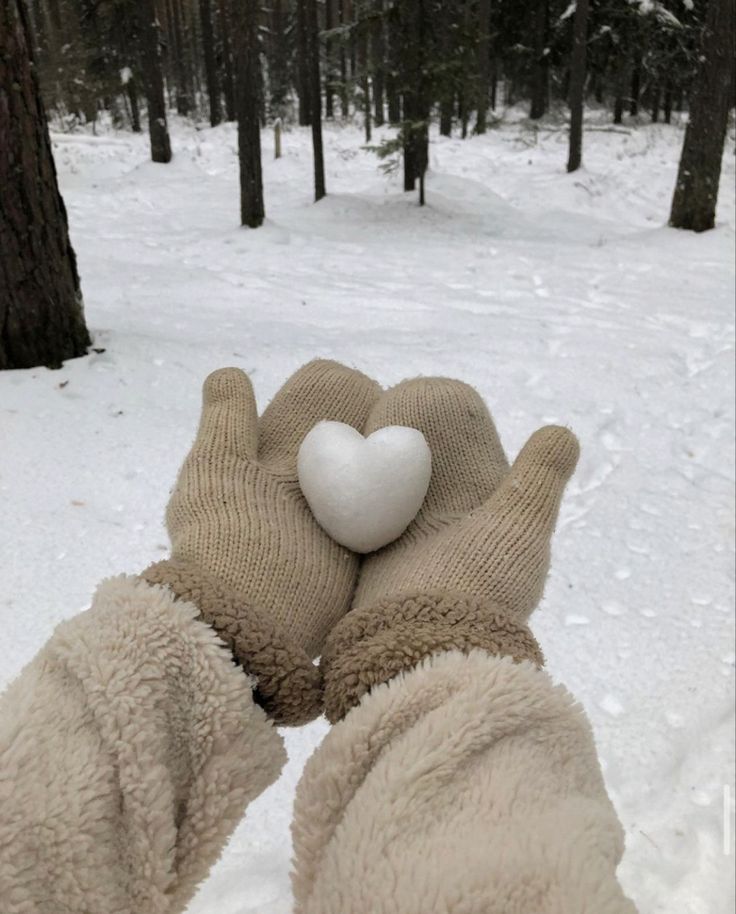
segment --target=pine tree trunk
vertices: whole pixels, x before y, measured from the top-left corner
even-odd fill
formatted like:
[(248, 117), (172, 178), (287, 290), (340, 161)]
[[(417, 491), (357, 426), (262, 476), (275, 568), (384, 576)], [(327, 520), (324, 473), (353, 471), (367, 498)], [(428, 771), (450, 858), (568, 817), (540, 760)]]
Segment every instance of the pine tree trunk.
[[(344, 40), (341, 40), (339, 53), (340, 63), (340, 88), (341, 110), (342, 118), (349, 118), (349, 103), (348, 82), (347, 59), (345, 44)], [(343, 26), (348, 23), (346, 5), (346, 0), (338, 0), (339, 25)]]
[(490, 30), (491, 4), (490, 0), (478, 0), (478, 34), (477, 47), (478, 91), (476, 133), (481, 134), (485, 133), (487, 129), (487, 113), (491, 79), (490, 42)]
[(399, 38), (400, 26), (400, 19), (396, 5), (388, 5), (387, 14), (386, 32), (387, 48), (386, 53), (387, 63), (385, 76), (388, 122), (393, 126), (400, 125), (402, 118), (401, 97), (398, 77), (401, 69), (401, 43)]
[(453, 115), (453, 98), (444, 95), (440, 102), (440, 106), (439, 129), (440, 135), (449, 137), (452, 135)]
[[(355, 81), (357, 72), (356, 49), (355, 34), (353, 28), (348, 32), (347, 43), (347, 59), (349, 63), (349, 67), (348, 78), (351, 83)], [(343, 0), (344, 6), (344, 14), (345, 22), (352, 26), (356, 22), (354, 5), (353, 0)]]
[(404, 88), (402, 103), (403, 113), (404, 191), (415, 189), (417, 179), (420, 179), (420, 205), (424, 202), (423, 178), (426, 171), (428, 156), (428, 132), (429, 102), (427, 96), (426, 77), (427, 67), (426, 55), (428, 51), (425, 32), (427, 24), (423, 0), (404, 0), (400, 12), (400, 42), (403, 70), (401, 81)]
[(358, 35), (356, 43), (356, 50), (360, 75), (365, 136), (366, 144), (372, 141), (372, 120), (368, 53), (368, 21), (363, 21), (358, 26)]
[(209, 101), (210, 117), (210, 123), (213, 128), (222, 122), (222, 114), (219, 79), (216, 62), (213, 24), (212, 19), (212, 12), (210, 0), (199, 0), (200, 17), (205, 65), (205, 74)]
[[(451, 61), (455, 52), (455, 30), (453, 26), (457, 11), (455, 7), (449, 4), (444, 4), (441, 8), (439, 13), (440, 19), (438, 31), (438, 48), (440, 59), (444, 61)], [(445, 78), (439, 80), (439, 133), (443, 136), (452, 137), (455, 97), (455, 80), (451, 78)]]
[(309, 66), (309, 39), (305, 0), (297, 0), (296, 18), (297, 36), (297, 83), (298, 105), (298, 119), (300, 126), (309, 126), (311, 122), (310, 101), (311, 96)]
[[(289, 88), (289, 74), (287, 36), (287, 13), (285, 0), (274, 0), (271, 4), (270, 27), (270, 38), (268, 43), (269, 109), (271, 117), (285, 119), (287, 115)], [(301, 54), (301, 45), (299, 49)]]
[(691, 97), (689, 121), (686, 130), (670, 217), (670, 226), (701, 232), (714, 227), (721, 167), (734, 79), (733, 35), (736, 23), (735, 0), (709, 0), (705, 27), (702, 35), (700, 65)]
[(403, 186), (405, 192), (414, 191), (418, 172), (417, 138), (415, 124), (418, 118), (417, 81), (417, 72), (420, 67), (418, 42), (416, 34), (416, 7), (419, 0), (407, 0), (399, 6), (400, 27), (399, 32), (399, 56), (403, 69), (400, 79), (403, 89), (402, 95), (403, 131)]
[[(325, 117), (328, 119), (334, 119), (334, 82), (335, 78), (334, 65), (334, 51), (335, 39), (328, 36), (325, 40), (325, 56), (326, 60), (325, 75)], [(335, 0), (325, 0), (325, 30), (328, 32), (335, 28)]]
[(383, 0), (374, 0), (374, 17), (372, 25), (371, 36), (372, 80), (375, 126), (380, 127), (385, 123), (384, 114), (384, 76), (386, 49), (384, 34), (384, 5)]
[(131, 75), (125, 85), (125, 90), (130, 106), (131, 128), (133, 132), (141, 133), (140, 112), (137, 87), (135, 77)]
[(297, 0), (304, 8), (304, 18), (307, 36), (309, 105), (312, 133), (314, 176), (314, 186), (315, 202), (321, 200), (326, 194), (323, 149), (321, 117), (321, 87), (319, 49), (319, 28), (318, 23), (317, 0)]
[(168, 163), (172, 156), (166, 118), (166, 109), (164, 93), (164, 84), (159, 37), (159, 25), (156, 14), (155, 0), (142, 0), (141, 41), (142, 75), (147, 104), (150, 142), (152, 161), (160, 163)]
[(622, 123), (626, 100), (626, 92), (629, 85), (629, 68), (628, 61), (622, 59), (618, 61), (619, 68), (616, 80), (616, 91), (614, 103), (614, 115), (613, 122), (618, 125)]
[(587, 31), (589, 7), (589, 0), (577, 0), (573, 29), (573, 46), (570, 69), (569, 101), (570, 113), (569, 153), (567, 167), (567, 172), (573, 172), (582, 165), (582, 151), (584, 104), (584, 94), (586, 75)]
[(533, 37), (533, 62), (532, 67), (530, 119), (540, 119), (547, 111), (548, 89), (548, 61), (546, 51), (548, 24), (548, 0), (534, 0)]
[(47, 124), (34, 63), (30, 26), (23, 0), (0, 0), (0, 182), (0, 369), (28, 368), (40, 365), (59, 367), (63, 360), (84, 355), (90, 340), (84, 318), (82, 299), (74, 252), (70, 244), (65, 207), (59, 192)]
[(223, 59), (222, 63), (223, 71), (223, 91), (225, 102), (226, 119), (233, 122), (237, 119), (235, 99), (235, 79), (231, 36), (232, 28), (229, 6), (227, 0), (219, 0), (219, 11), (221, 24)]
[(402, 120), (401, 97), (397, 87), (397, 82), (393, 74), (387, 75), (386, 83), (387, 105), (388, 122), (394, 126), (398, 125)]
[(232, 18), (235, 41), (236, 101), (240, 178), (241, 224), (253, 228), (261, 226), (265, 217), (263, 194), (259, 112), (259, 81), (258, 25), (259, 5), (258, 0), (232, 0)]
[(198, 31), (195, 19), (193, 4), (183, 2), (181, 10), (182, 16), (183, 42), (186, 49), (186, 64), (189, 77), (191, 93), (191, 111), (197, 115), (200, 111), (200, 100), (203, 94), (201, 81), (200, 64), (200, 50), (198, 38)]
[(460, 120), (461, 128), (461, 138), (466, 139), (468, 135), (469, 113), (469, 109), (467, 97), (466, 86), (462, 85), (458, 91), (458, 119)]
[(665, 85), (663, 108), (663, 114), (665, 123), (670, 125), (671, 121), (673, 100), (673, 92), (672, 83), (668, 80)]
[(604, 100), (603, 80), (600, 73), (595, 73), (593, 79), (593, 88), (592, 86), (593, 95), (597, 104), (602, 105)]
[(639, 104), (641, 88), (641, 61), (637, 58), (632, 71), (630, 97), (629, 101), (630, 105), (629, 112), (631, 116), (638, 116), (639, 110)]
[(652, 89), (651, 102), (651, 117), (652, 123), (657, 123), (659, 119), (661, 96), (660, 86), (658, 82), (654, 84)]
[(176, 56), (175, 67), (177, 77), (176, 96), (177, 113), (183, 116), (188, 116), (192, 108), (192, 92), (189, 56), (184, 33), (181, 0), (172, 0), (172, 26), (175, 37), (175, 52)]

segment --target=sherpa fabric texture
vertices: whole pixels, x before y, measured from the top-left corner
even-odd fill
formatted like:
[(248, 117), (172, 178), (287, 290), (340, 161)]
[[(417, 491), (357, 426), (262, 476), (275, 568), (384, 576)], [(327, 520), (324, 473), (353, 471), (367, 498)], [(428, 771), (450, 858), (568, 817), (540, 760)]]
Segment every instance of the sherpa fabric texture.
[[(308, 363), (285, 383), (259, 419), (253, 389), (247, 376), (240, 369), (228, 368), (214, 372), (204, 382), (202, 415), (196, 440), (181, 469), (165, 516), (172, 546), (172, 564), (158, 567), (154, 579), (181, 591), (183, 574), (187, 574), (184, 589), (191, 600), (208, 593), (213, 600), (199, 608), (216, 629), (222, 624), (222, 634), (245, 669), (258, 678), (259, 695), (266, 695), (268, 711), (281, 723), (302, 723), (319, 708), (318, 674), (309, 675), (308, 665), (321, 651), (327, 633), (349, 608), (357, 579), (358, 557), (337, 543), (317, 524), (299, 488), (296, 465), (298, 449), (305, 435), (320, 419), (341, 421), (361, 430), (381, 388), (362, 373), (334, 362), (321, 360)], [(314, 690), (296, 702), (299, 691), (310, 686)], [(249, 628), (254, 638), (247, 644)]]
[(228, 651), (210, 627), (197, 620), (197, 607), (174, 599), (166, 588), (149, 585), (134, 577), (120, 576), (101, 584), (89, 610), (59, 625), (51, 639), (0, 698), (0, 909), (3, 914), (171, 914), (181, 911), (217, 857), (248, 803), (276, 779), (286, 758), (282, 740), (261, 708), (253, 703), (250, 679), (234, 666)]
[(564, 488), (577, 463), (579, 448), (575, 436), (565, 428), (550, 426), (535, 431), (510, 469), (490, 414), (476, 390), (461, 382), (437, 377), (404, 382), (385, 393), (372, 410), (366, 425), (366, 435), (386, 425), (409, 425), (422, 431), (431, 448), (433, 465), (428, 494), (418, 516), (397, 541), (364, 559), (352, 612), (334, 627), (321, 657), (328, 719), (337, 721), (364, 692), (433, 653), (454, 649), (468, 651), (475, 647), (542, 664), (541, 653), (525, 623), (542, 594), (550, 560), (550, 543)]
[(330, 639), (321, 660), (321, 667), (330, 686), (326, 694), (325, 714), (332, 723), (340, 720), (371, 688), (416, 665), (425, 658), (452, 648), (468, 652), (475, 648), (482, 648), (491, 654), (508, 655), (518, 662), (528, 660), (539, 666), (543, 666), (543, 656), (534, 636), (524, 623), (516, 622), (503, 612), (494, 612), (489, 604), (464, 595), (439, 592), (404, 596), (350, 612)]
[(635, 908), (624, 896), (614, 874), (623, 850), (623, 832), (604, 788), (590, 727), (579, 705), (534, 665), (475, 651), (465, 655), (455, 652), (436, 655), (374, 690), (332, 729), (307, 765), (297, 792), (293, 828), (294, 852), (293, 885), (297, 914), (585, 914), (634, 914)]
[(311, 721), (322, 712), (322, 693), (320, 672), (301, 647), (297, 645), (264, 613), (243, 602), (224, 586), (190, 563), (167, 560), (149, 566), (141, 575), (147, 582), (167, 585), (178, 598), (191, 602), (199, 608), (202, 620), (213, 627), (241, 664), (255, 680), (254, 698), (276, 724), (295, 726)]

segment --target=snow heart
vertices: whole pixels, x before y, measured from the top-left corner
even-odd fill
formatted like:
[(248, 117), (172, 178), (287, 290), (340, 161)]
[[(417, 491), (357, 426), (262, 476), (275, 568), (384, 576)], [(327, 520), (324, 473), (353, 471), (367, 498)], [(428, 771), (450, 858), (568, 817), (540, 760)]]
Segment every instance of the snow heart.
[(298, 478), (303, 493), (318, 523), (339, 543), (358, 553), (370, 553), (395, 540), (414, 519), (426, 495), (431, 475), (431, 456), (429, 447), (422, 433), (410, 427), (390, 426), (377, 430), (366, 438), (350, 425), (334, 421), (322, 421), (313, 427), (302, 442), (297, 459)]

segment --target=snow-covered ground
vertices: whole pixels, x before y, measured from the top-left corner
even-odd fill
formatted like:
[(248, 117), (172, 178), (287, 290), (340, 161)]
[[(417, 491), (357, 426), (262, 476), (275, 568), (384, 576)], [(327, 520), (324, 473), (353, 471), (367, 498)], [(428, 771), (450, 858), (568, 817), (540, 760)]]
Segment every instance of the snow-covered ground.
[[(0, 554), (2, 558), (0, 686), (12, 678), (63, 618), (84, 607), (98, 580), (115, 572), (140, 570), (167, 551), (162, 515), (168, 492), (195, 430), (202, 378), (214, 367), (235, 364), (250, 372), (263, 405), (290, 372), (315, 355), (338, 358), (375, 376), (385, 385), (415, 374), (444, 374), (469, 380), (487, 399), (511, 453), (542, 422), (569, 423), (583, 442), (583, 459), (565, 502), (546, 599), (532, 621), (553, 673), (580, 698), (592, 719), (608, 784), (629, 836), (621, 878), (643, 914), (723, 914), (734, 909), (733, 852), (734, 692), (733, 517), (734, 473), (734, 164), (732, 139), (725, 157), (718, 230), (698, 236), (665, 228), (682, 135), (681, 127), (649, 126), (587, 134), (584, 172), (565, 175), (566, 134), (552, 125), (537, 132), (513, 118), (484, 137), (467, 140), (433, 138), (426, 209), (399, 191), (398, 176), (384, 177), (355, 128), (326, 128), (328, 199), (311, 205), (311, 151), (306, 130), (285, 133), (283, 159), (270, 160), (271, 137), (263, 133), (268, 223), (258, 231), (239, 229), (236, 140), (232, 125), (198, 131), (181, 121), (173, 124), (174, 161), (166, 167), (148, 162), (147, 138), (128, 134), (54, 135), (54, 147), (97, 351), (56, 371), (41, 369), (0, 374)], [(289, 910), (290, 805), (300, 769), (327, 727), (319, 722), (287, 735), (290, 762), (280, 781), (255, 803), (190, 909), (191, 914), (286, 914)]]

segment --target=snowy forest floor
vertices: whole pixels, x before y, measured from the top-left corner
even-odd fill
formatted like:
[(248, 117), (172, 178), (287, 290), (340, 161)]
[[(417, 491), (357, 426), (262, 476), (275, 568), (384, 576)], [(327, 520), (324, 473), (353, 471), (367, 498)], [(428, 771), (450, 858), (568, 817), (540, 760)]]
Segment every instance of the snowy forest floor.
[[(665, 228), (682, 139), (682, 127), (653, 125), (591, 131), (585, 137), (585, 170), (565, 174), (566, 134), (557, 124), (536, 130), (510, 117), (498, 129), (466, 141), (432, 136), (426, 209), (400, 190), (398, 175), (383, 176), (356, 127), (325, 127), (328, 198), (311, 204), (312, 158), (308, 130), (285, 132), (283, 159), (271, 160), (271, 136), (264, 132), (267, 225), (256, 231), (239, 229), (236, 131), (232, 125), (200, 130), (177, 119), (171, 126), (175, 159), (167, 167), (149, 163), (147, 137), (123, 133), (53, 135), (54, 147), (96, 351), (55, 371), (41, 369), (0, 374), (0, 497), (3, 504), (0, 685), (13, 678), (60, 621), (85, 606), (101, 577), (141, 569), (167, 552), (162, 517), (170, 486), (195, 432), (202, 379), (213, 368), (231, 363), (249, 371), (263, 406), (290, 372), (315, 355), (340, 359), (388, 384), (416, 374), (457, 375), (480, 389), (512, 454), (542, 422), (568, 423), (582, 440), (582, 460), (564, 503), (546, 598), (532, 621), (553, 673), (583, 702), (592, 721), (609, 787), (628, 833), (621, 879), (642, 913), (723, 914), (734, 909), (733, 862), (725, 853), (731, 818), (725, 789), (734, 779), (733, 487), (734, 483), (734, 160), (732, 138), (724, 161), (718, 229), (698, 236)], [(320, 722), (286, 735), (290, 761), (281, 779), (253, 805), (191, 908), (191, 914), (289, 913), (290, 808), (298, 773), (327, 728)]]

